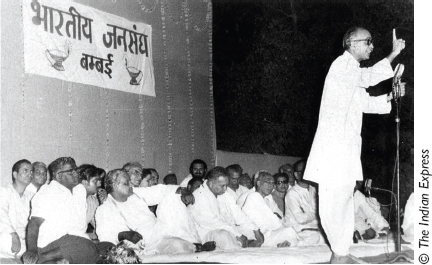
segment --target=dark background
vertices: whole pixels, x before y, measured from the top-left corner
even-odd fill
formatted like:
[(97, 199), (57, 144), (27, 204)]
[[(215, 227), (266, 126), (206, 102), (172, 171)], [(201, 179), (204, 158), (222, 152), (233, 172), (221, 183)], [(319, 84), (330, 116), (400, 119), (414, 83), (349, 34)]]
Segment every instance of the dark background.
[[(401, 81), (406, 82), (407, 94), (401, 101), (400, 160), (401, 203), (403, 207), (413, 189), (414, 108), (414, 4), (410, 1), (303, 1), (296, 0), (233, 1), (213, 0), (213, 26), (214, 90), (216, 121), (217, 149), (226, 151), (307, 157), (315, 134), (324, 80), (332, 62), (343, 53), (342, 38), (346, 30), (353, 26), (362, 26), (370, 31), (374, 40), (374, 50), (369, 61), (362, 61), (362, 66), (370, 66), (389, 54), (392, 47), (392, 29), (396, 27), (397, 37), (406, 40), (406, 47), (392, 63), (393, 68), (400, 62), (406, 66)], [(387, 115), (364, 114), (362, 136), (363, 140), (362, 157), (364, 177), (373, 179), (373, 186), (396, 191), (394, 176), (395, 168), (396, 142), (395, 104), (391, 113)], [(389, 204), (391, 196), (387, 193), (377, 192), (373, 195), (382, 203)]]

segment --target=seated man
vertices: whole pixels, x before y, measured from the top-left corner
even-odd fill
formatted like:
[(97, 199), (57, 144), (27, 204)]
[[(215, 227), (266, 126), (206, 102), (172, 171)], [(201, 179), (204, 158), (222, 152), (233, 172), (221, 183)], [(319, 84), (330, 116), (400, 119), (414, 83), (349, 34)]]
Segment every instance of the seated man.
[(156, 185), (157, 183), (150, 170), (145, 168), (142, 169), (141, 177), (142, 179), (140, 183), (139, 187), (150, 187)]
[(242, 170), (241, 166), (237, 164), (232, 164), (234, 165), (230, 165), (226, 168), (227, 174), (228, 172), (229, 180), (228, 187), (226, 192), (230, 195), (236, 200), (237, 200), (240, 195), (249, 190), (245, 187), (240, 185), (239, 183), (239, 179), (242, 174)]
[[(128, 174), (122, 169), (110, 170), (105, 180), (106, 189), (109, 195), (104, 204), (99, 207), (96, 213), (96, 221), (97, 225), (96, 230), (100, 240), (106, 241), (116, 244), (125, 239), (135, 243), (141, 240), (146, 247), (146, 253), (161, 254), (190, 253), (195, 251), (196, 247), (193, 243), (178, 237), (172, 237), (167, 230), (163, 229), (165, 224), (157, 224), (158, 221), (153, 213), (149, 210), (148, 206), (159, 204), (164, 198), (170, 194), (178, 193), (180, 195), (181, 190), (178, 186), (170, 185), (158, 185), (150, 187), (145, 187), (133, 188)], [(193, 196), (184, 192), (180, 197), (184, 204), (188, 204), (193, 202)], [(172, 219), (168, 222), (174, 222), (176, 219)]]
[(362, 239), (366, 240), (371, 239), (378, 237), (378, 234), (387, 234), (389, 231), (389, 225), (387, 221), (369, 205), (364, 194), (362, 193), (356, 188), (354, 194), (354, 204), (355, 222), (355, 226), (354, 231), (358, 231)]
[(63, 157), (57, 159), (51, 163), (49, 167), (52, 171), (53, 179), (49, 185), (45, 185), (33, 196), (31, 215), (27, 230), (27, 250), (23, 255), (23, 259), (24, 263), (51, 263), (59, 261), (71, 263), (96, 263), (99, 258), (99, 251), (95, 244), (85, 236), (86, 226), (86, 191), (83, 185), (79, 185), (79, 180), (74, 159), (67, 157)]
[[(228, 174), (223, 167), (215, 167), (207, 173), (207, 179), (198, 189), (194, 191), (195, 202), (193, 205), (189, 205), (189, 209), (202, 242), (215, 241), (217, 249), (231, 249), (252, 246), (260, 246), (263, 241), (263, 237), (256, 226), (247, 217), (235, 203), (234, 199), (229, 195), (225, 195), (228, 183)], [(245, 234), (249, 235), (250, 242)], [(254, 241), (252, 237), (256, 237)]]
[(155, 185), (159, 184), (159, 175), (157, 171), (155, 170), (157, 169), (152, 168), (148, 168), (148, 170), (150, 170), (152, 177), (153, 175), (153, 180), (155, 184)]
[(240, 185), (245, 187), (249, 189), (253, 188), (253, 183), (250, 177), (247, 173), (244, 173), (239, 179), (239, 183)]
[(86, 223), (91, 229), (87, 228), (87, 233), (90, 239), (97, 240), (97, 236), (94, 230), (96, 226), (95, 221), (95, 215), (96, 209), (100, 206), (99, 201), (96, 195), (98, 188), (99, 190), (101, 185), (100, 176), (100, 172), (96, 166), (92, 165), (84, 164), (77, 168), (77, 173), (78, 173), (81, 184), (85, 187), (86, 191), (86, 203), (87, 207), (86, 216)]
[(291, 164), (287, 163), (282, 165), (279, 168), (279, 173), (284, 173), (288, 175), (289, 185), (288, 189), (292, 188), (295, 184), (296, 183), (294, 173), (294, 168)]
[(187, 190), (191, 193), (192, 193), (197, 189), (203, 184), (203, 179), (199, 178), (192, 178), (189, 182), (187, 188)]
[(165, 176), (163, 180), (163, 184), (168, 185), (178, 185), (177, 182), (177, 178), (175, 174), (169, 174)]
[[(252, 185), (253, 187), (246, 192), (245, 192), (241, 195), (239, 197), (236, 202), (240, 207), (243, 207), (245, 200), (249, 194), (256, 191), (256, 180), (257, 180), (259, 175), (261, 174), (268, 173), (267, 171), (263, 170), (258, 170), (253, 176), (251, 182), (252, 180), (253, 185)], [(274, 203), (270, 203), (276, 205), (276, 209), (277, 207), (277, 206), (273, 199), (270, 200)]]
[(286, 247), (291, 246), (304, 245), (303, 241), (292, 227), (287, 227), (283, 226), (282, 221), (272, 211), (263, 198), (270, 195), (274, 187), (274, 179), (270, 173), (263, 172), (259, 174), (257, 179), (256, 192), (249, 193), (242, 208), (242, 209), (252, 220), (257, 225), (264, 235), (264, 241), (263, 246), (280, 247)]
[(186, 188), (189, 181), (194, 177), (203, 179), (206, 174), (207, 170), (207, 166), (205, 162), (203, 160), (199, 159), (196, 159), (192, 161), (192, 162), (189, 169), (190, 174), (181, 182), (180, 187), (185, 188)]
[(45, 164), (41, 162), (35, 162), (32, 164), (33, 168), (33, 174), (31, 184), (27, 186), (27, 190), (28, 190), (34, 194), (39, 190), (41, 186), (45, 184), (47, 180), (47, 168)]
[(30, 213), (30, 201), (34, 194), (27, 189), (28, 185), (31, 184), (33, 167), (28, 160), (23, 159), (15, 163), (12, 168), (12, 183), (5, 187), (0, 188), (0, 254), (0, 258), (13, 258), (16, 254), (19, 258), (26, 249), (25, 239), (26, 233), (26, 228), (28, 221), (28, 217)]
[(303, 180), (303, 175), (306, 164), (306, 160), (303, 159), (295, 163), (294, 167), (295, 171), (295, 176), (297, 180), (297, 184), (295, 186), (288, 190), (285, 199), (285, 217), (284, 224), (287, 226), (292, 226), (297, 232), (301, 232), (304, 229), (316, 229), (318, 232), (318, 213), (316, 203), (317, 200), (316, 189), (307, 182)]
[(289, 184), (288, 175), (284, 173), (277, 173), (273, 176), (274, 178), (275, 184), (275, 188), (271, 194), (271, 195), (273, 199), (277, 205), (283, 216), (285, 211), (285, 196), (287, 191), (289, 187)]
[(124, 170), (128, 173), (130, 177), (130, 181), (134, 188), (135, 187), (139, 187), (141, 183), (142, 179), (142, 167), (140, 163), (138, 162), (128, 162), (123, 166), (123, 170)]

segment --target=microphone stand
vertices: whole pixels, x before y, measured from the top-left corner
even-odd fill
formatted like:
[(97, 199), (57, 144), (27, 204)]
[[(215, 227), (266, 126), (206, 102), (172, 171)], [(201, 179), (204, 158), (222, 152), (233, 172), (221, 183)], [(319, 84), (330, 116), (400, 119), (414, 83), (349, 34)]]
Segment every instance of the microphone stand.
[(414, 258), (406, 254), (401, 252), (401, 239), (400, 208), (400, 166), (399, 168), (400, 162), (399, 152), (400, 146), (400, 97), (401, 99), (400, 76), (396, 81), (394, 85), (393, 96), (395, 101), (396, 107), (396, 119), (395, 117), (396, 125), (396, 157), (395, 161), (396, 165), (397, 197), (396, 201), (397, 215), (397, 233), (396, 252), (397, 256), (386, 262), (383, 263), (395, 263), (401, 261), (412, 262)]

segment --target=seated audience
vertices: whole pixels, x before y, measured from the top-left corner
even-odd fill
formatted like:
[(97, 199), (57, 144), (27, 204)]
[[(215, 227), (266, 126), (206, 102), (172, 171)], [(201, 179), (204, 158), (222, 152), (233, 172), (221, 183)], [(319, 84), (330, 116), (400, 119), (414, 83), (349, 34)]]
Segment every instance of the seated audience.
[(207, 165), (203, 160), (199, 159), (196, 159), (192, 161), (192, 162), (189, 169), (190, 174), (181, 182), (180, 187), (185, 188), (186, 188), (189, 181), (194, 177), (203, 179), (206, 174), (207, 170)]
[(242, 209), (252, 220), (259, 228), (264, 235), (264, 241), (263, 246), (282, 247), (295, 246), (304, 244), (303, 240), (298, 235), (292, 227), (287, 227), (283, 226), (282, 221), (272, 211), (263, 198), (270, 195), (275, 185), (274, 179), (270, 173), (263, 172), (257, 177), (256, 191), (249, 193), (242, 208)]
[(318, 230), (318, 217), (316, 189), (307, 182), (303, 180), (303, 175), (306, 165), (306, 160), (303, 159), (297, 162), (296, 162), (294, 166), (297, 183), (295, 186), (288, 190), (285, 199), (285, 217), (284, 224), (287, 226), (292, 226), (297, 232), (301, 232), (304, 229), (314, 229)]
[(242, 170), (241, 166), (237, 164), (234, 164), (227, 167), (226, 166), (226, 170), (228, 174), (229, 180), (228, 187), (226, 192), (230, 195), (236, 200), (237, 200), (240, 195), (249, 190), (245, 187), (240, 185), (239, 183), (239, 179), (242, 174)]
[(287, 191), (289, 187), (289, 184), (288, 175), (284, 173), (277, 173), (273, 176), (275, 183), (275, 188), (271, 194), (271, 195), (273, 199), (277, 205), (283, 216), (285, 211), (285, 196)]
[(177, 182), (177, 178), (175, 174), (169, 174), (165, 176), (163, 180), (163, 184), (168, 185), (178, 185)]
[(45, 164), (41, 162), (35, 162), (32, 164), (33, 168), (33, 174), (31, 184), (27, 186), (27, 190), (28, 190), (34, 194), (39, 190), (41, 186), (45, 184), (47, 181), (47, 168)]
[[(249, 194), (256, 191), (256, 181), (259, 175), (259, 174), (268, 173), (267, 171), (263, 170), (259, 170), (253, 175), (252, 179), (253, 187), (246, 192), (245, 192), (240, 196), (239, 197), (236, 202), (238, 206), (239, 205), (241, 208), (244, 204), (245, 200), (248, 195)], [(270, 200), (274, 202), (274, 204), (276, 204), (273, 200), (273, 199)], [(269, 203), (271, 203), (270, 201)], [(277, 209), (277, 206), (276, 207)]]
[(12, 183), (5, 187), (0, 187), (0, 258), (13, 258), (16, 254), (19, 258), (26, 249), (25, 239), (26, 237), (26, 228), (28, 221), (28, 217), (30, 213), (30, 201), (34, 194), (27, 189), (28, 185), (31, 184), (33, 167), (31, 163), (27, 160), (23, 159), (16, 162), (12, 168)]
[[(96, 212), (96, 231), (100, 240), (107, 241), (116, 244), (125, 239), (135, 243), (142, 240), (148, 253), (157, 254), (167, 254), (188, 253), (196, 251), (196, 246), (192, 243), (180, 238), (166, 236), (166, 231), (156, 227), (157, 220), (154, 214), (150, 212), (148, 206), (159, 204), (168, 194), (177, 193), (181, 192), (178, 186), (168, 185), (158, 185), (150, 187), (145, 187), (133, 188), (130, 181), (130, 177), (125, 170), (120, 169), (110, 170), (105, 180), (106, 189), (109, 195), (104, 204), (100, 206)], [(193, 196), (183, 193), (181, 197), (182, 202), (186, 204), (193, 202)], [(175, 218), (169, 221), (174, 222)]]
[(78, 263), (97, 263), (99, 256), (99, 252), (97, 246), (85, 236), (86, 226), (86, 191), (83, 185), (79, 185), (79, 180), (74, 159), (67, 157), (61, 157), (52, 162), (49, 166), (53, 178), (50, 184), (42, 186), (40, 190), (35, 194), (32, 200), (32, 208), (26, 236), (27, 250), (23, 255), (23, 259), (24, 263), (53, 263), (57, 262)]
[(203, 179), (199, 178), (192, 178), (189, 182), (187, 188), (187, 190), (191, 193), (192, 193), (197, 189), (203, 184)]
[(156, 185), (155, 179), (154, 178), (149, 169), (145, 169), (145, 167), (142, 171), (141, 175), (142, 179), (140, 185), (138, 186), (143, 187), (150, 187)]
[(408, 242), (413, 242), (414, 240), (414, 218), (415, 213), (414, 208), (415, 208), (414, 203), (414, 193), (411, 193), (406, 203), (405, 209), (404, 212), (404, 217), (402, 225), (403, 232), (402, 239)]
[(239, 184), (249, 189), (251, 189), (253, 187), (253, 183), (250, 177), (247, 173), (244, 173), (239, 179)]
[(157, 184), (159, 183), (159, 175), (157, 171), (153, 168), (147, 168), (151, 171), (151, 175), (153, 176), (154, 183)]
[[(189, 209), (197, 229), (202, 242), (212, 241), (216, 241), (216, 248), (221, 249), (232, 249), (251, 246), (260, 246), (264, 240), (262, 235), (254, 224), (247, 217), (235, 203), (234, 199), (228, 195), (223, 196), (226, 191), (228, 183), (228, 174), (223, 167), (215, 167), (207, 173), (205, 182), (198, 189), (194, 191), (195, 202), (193, 205), (189, 205)], [(248, 237), (245, 234), (249, 235), (250, 241), (248, 241)]]
[(294, 168), (291, 164), (287, 163), (282, 165), (279, 168), (279, 173), (284, 173), (288, 175), (289, 185), (288, 189), (292, 188), (295, 184)]
[(127, 162), (123, 167), (124, 170), (128, 173), (130, 177), (130, 181), (134, 188), (135, 187), (139, 187), (141, 183), (142, 179), (142, 167), (140, 163), (138, 162)]
[(355, 222), (355, 226), (354, 231), (358, 231), (362, 239), (366, 240), (376, 238), (380, 234), (386, 235), (389, 231), (389, 225), (387, 221), (383, 218), (381, 214), (375, 211), (368, 203), (364, 194), (358, 190), (358, 186), (356, 186), (353, 199), (354, 203)]

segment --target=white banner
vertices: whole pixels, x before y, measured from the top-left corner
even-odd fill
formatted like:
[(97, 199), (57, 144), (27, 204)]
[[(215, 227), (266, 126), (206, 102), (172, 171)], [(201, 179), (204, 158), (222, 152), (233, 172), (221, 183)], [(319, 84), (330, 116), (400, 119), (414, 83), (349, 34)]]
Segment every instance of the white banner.
[(125, 19), (78, 3), (54, 0), (23, 0), (24, 52), (25, 72), (59, 79), (74, 82), (134, 93), (155, 96), (153, 63), (152, 56), (152, 26), (142, 23), (132, 22)]

